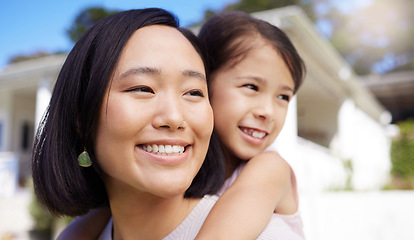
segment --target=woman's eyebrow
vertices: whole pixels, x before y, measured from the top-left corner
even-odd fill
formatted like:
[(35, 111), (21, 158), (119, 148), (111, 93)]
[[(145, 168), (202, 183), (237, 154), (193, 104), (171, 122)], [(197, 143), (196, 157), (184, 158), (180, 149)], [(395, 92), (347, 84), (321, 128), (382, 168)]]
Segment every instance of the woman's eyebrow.
[[(117, 79), (118, 81), (128, 77), (132, 75), (141, 74), (159, 75), (161, 74), (161, 70), (157, 68), (149, 67), (139, 67), (135, 68), (132, 68), (126, 71), (120, 75)], [(201, 80), (206, 81), (206, 77), (203, 73), (193, 70), (186, 70), (182, 71), (183, 76), (195, 78), (197, 78)]]
[(117, 80), (119, 80), (123, 79), (132, 75), (139, 74), (150, 74), (150, 75), (154, 74), (158, 75), (161, 74), (161, 70), (156, 68), (150, 67), (138, 67), (136, 68), (132, 68), (126, 71), (119, 76)]
[(188, 77), (197, 78), (201, 80), (206, 81), (206, 77), (203, 73), (193, 70), (184, 70), (186, 71), (182, 71), (182, 73), (183, 75)]

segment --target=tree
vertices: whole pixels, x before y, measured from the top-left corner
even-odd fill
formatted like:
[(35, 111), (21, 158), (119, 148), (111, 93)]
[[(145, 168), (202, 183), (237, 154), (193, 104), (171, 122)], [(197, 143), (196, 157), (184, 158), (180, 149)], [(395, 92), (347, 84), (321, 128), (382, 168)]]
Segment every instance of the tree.
[[(67, 33), (70, 38), (74, 43), (77, 42), (84, 32), (92, 26), (98, 21), (105, 17), (118, 12), (117, 10), (107, 10), (103, 8), (99, 7), (94, 7), (85, 9), (80, 13), (72, 24)], [(34, 59), (56, 54), (62, 53), (61, 51), (59, 52), (50, 53), (50, 52), (39, 51), (29, 54), (23, 55), (19, 55), (12, 57), (9, 61), (9, 63), (15, 63), (28, 60), (30, 59)]]
[(8, 62), (10, 64), (25, 61), (30, 59), (34, 59), (43, 57), (51, 55), (54, 55), (51, 53), (42, 51), (38, 51), (30, 54), (22, 55), (17, 55), (10, 58)]
[(70, 38), (74, 43), (77, 42), (82, 35), (83, 33), (97, 22), (102, 19), (112, 14), (119, 12), (118, 10), (107, 10), (101, 7), (91, 7), (93, 8), (88, 8), (83, 10), (77, 17), (67, 32)]
[(343, 2), (339, 1), (330, 1), (314, 0), (315, 18), (316, 25), (321, 29), (325, 28), (324, 35), (330, 40), (332, 44), (354, 69), (358, 74), (363, 75), (373, 73), (381, 74), (392, 71), (414, 69), (414, 45), (412, 39), (414, 35), (414, 28), (411, 23), (414, 18), (414, 2), (410, 0), (397, 0), (393, 1), (383, 0), (376, 0), (366, 4), (356, 1)]
[(236, 3), (232, 4), (231, 4), (225, 7), (226, 10), (234, 10), (243, 11), (249, 13), (251, 13), (265, 10), (283, 7), (291, 5), (297, 5), (302, 4), (302, 1), (298, 0), (242, 0)]
[[(306, 4), (299, 0), (241, 0), (235, 3), (227, 5), (223, 10), (227, 10), (242, 11), (247, 13), (251, 13), (261, 11), (277, 8), (293, 5), (300, 5), (309, 14), (313, 14), (310, 10), (310, 4)], [(207, 20), (217, 12), (210, 9), (205, 11), (203, 21)]]

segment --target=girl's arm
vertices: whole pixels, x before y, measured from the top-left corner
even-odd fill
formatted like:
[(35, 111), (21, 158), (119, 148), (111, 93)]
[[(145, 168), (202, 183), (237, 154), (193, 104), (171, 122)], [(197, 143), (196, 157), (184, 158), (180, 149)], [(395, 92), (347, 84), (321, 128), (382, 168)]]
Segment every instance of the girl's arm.
[(58, 236), (57, 240), (71, 240), (75, 239), (80, 240), (90, 240), (98, 238), (108, 222), (111, 215), (110, 208), (101, 208), (99, 209), (95, 209), (90, 211), (86, 214), (82, 216), (75, 218)]
[(293, 214), (297, 211), (298, 205), (292, 189), (291, 176), (291, 170), (289, 165), (280, 155), (275, 152), (264, 152), (250, 159), (235, 181), (223, 194), (212, 209), (196, 238), (197, 240), (206, 239), (256, 239), (267, 225), (273, 212), (277, 212), (281, 214)]

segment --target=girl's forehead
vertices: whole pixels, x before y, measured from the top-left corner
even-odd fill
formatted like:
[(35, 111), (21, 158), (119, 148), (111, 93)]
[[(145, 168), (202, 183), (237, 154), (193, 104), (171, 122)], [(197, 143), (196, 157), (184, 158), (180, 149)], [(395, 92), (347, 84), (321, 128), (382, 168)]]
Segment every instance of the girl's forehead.
[(245, 59), (253, 55), (256, 55), (262, 49), (267, 47), (268, 50), (273, 51), (280, 56), (279, 50), (269, 41), (264, 38), (258, 35), (256, 36), (250, 36), (240, 37), (233, 42), (230, 46), (229, 50), (231, 51), (230, 56), (220, 69), (232, 68), (238, 64)]

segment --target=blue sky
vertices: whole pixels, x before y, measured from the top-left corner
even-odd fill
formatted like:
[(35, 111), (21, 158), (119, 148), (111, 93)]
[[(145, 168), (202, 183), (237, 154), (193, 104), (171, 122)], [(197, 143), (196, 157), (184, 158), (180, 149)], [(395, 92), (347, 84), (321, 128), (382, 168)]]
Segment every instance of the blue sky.
[(205, 10), (208, 9), (218, 10), (230, 3), (236, 2), (236, 0), (127, 0), (39, 0), (35, 1), (31, 0), (0, 0), (0, 69), (7, 65), (8, 60), (13, 56), (20, 55), (29, 54), (39, 51), (53, 52), (58, 51), (70, 51), (73, 45), (66, 33), (66, 31), (80, 12), (87, 7), (100, 6), (109, 9), (115, 9), (124, 10), (134, 8), (159, 7), (173, 12), (180, 20), (181, 26), (185, 27), (202, 19)]

